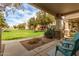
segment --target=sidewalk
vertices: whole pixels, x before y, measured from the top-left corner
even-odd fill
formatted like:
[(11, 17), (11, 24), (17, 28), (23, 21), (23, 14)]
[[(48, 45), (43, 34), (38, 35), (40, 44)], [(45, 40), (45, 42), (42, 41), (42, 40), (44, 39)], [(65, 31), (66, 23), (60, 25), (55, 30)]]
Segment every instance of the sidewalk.
[[(2, 55), (7, 56), (48, 56), (48, 54), (54, 55), (55, 53), (55, 46), (57, 42), (58, 41), (53, 41), (49, 43), (34, 49), (30, 51), (29, 51), (20, 44), (19, 41), (15, 41), (7, 43), (6, 42), (5, 47), (4, 54)], [(52, 52), (53, 54), (50, 53), (50, 50), (54, 51)]]

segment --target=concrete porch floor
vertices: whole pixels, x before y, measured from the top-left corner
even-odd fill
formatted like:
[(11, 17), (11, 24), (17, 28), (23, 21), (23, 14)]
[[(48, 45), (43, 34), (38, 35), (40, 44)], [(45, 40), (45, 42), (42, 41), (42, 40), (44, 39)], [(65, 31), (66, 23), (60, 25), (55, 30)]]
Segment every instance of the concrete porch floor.
[[(36, 48), (30, 51), (29, 51), (25, 48), (22, 46), (24, 45), (20, 45), (22, 44), (18, 42), (20, 41), (13, 41), (5, 43), (5, 47), (4, 51), (3, 56), (50, 56), (48, 55), (53, 56), (55, 56), (55, 48), (58, 41), (56, 40), (54, 41), (53, 41), (49, 43), (42, 46)], [(57, 55), (60, 56), (64, 56), (62, 54), (58, 52)]]

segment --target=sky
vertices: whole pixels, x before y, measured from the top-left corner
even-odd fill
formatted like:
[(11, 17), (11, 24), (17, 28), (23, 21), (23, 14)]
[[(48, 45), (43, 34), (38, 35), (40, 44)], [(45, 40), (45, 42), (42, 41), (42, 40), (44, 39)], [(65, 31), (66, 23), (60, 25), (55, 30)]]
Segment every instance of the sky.
[(4, 13), (4, 17), (6, 20), (6, 21), (10, 27), (11, 26), (15, 25), (26, 22), (32, 17), (35, 17), (37, 12), (40, 11), (40, 10), (28, 4), (23, 4), (16, 9), (15, 7), (11, 7), (7, 6), (5, 9)]

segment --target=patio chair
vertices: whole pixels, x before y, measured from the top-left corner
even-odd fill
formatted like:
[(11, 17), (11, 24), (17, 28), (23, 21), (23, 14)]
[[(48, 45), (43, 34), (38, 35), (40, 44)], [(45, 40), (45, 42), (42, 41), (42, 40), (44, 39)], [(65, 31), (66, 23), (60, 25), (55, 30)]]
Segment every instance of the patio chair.
[(63, 41), (58, 45), (56, 47), (55, 55), (57, 55), (57, 51), (59, 51), (66, 56), (71, 56), (76, 55), (76, 53), (79, 49), (79, 32), (77, 32), (72, 39), (73, 40), (66, 40), (66, 39)]

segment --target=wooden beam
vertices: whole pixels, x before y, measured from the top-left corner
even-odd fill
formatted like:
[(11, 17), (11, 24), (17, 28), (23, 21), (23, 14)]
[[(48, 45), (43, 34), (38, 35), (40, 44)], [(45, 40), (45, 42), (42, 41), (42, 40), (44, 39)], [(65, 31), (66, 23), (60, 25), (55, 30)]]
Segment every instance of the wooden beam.
[(79, 12), (79, 10), (75, 10), (77, 11), (72, 11), (67, 13), (63, 13), (60, 15), (64, 16), (72, 14)]

